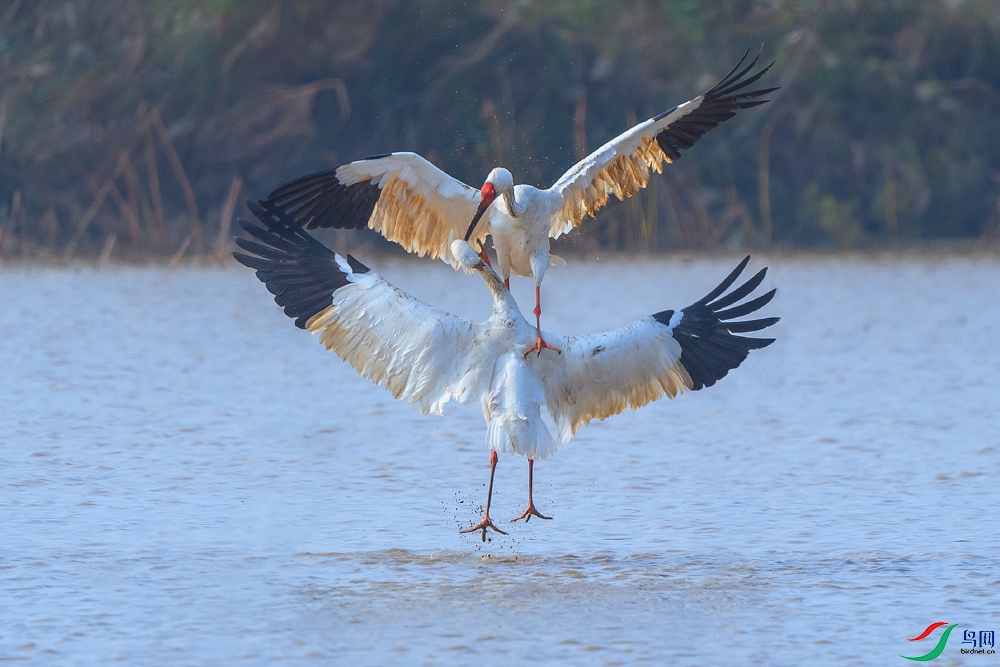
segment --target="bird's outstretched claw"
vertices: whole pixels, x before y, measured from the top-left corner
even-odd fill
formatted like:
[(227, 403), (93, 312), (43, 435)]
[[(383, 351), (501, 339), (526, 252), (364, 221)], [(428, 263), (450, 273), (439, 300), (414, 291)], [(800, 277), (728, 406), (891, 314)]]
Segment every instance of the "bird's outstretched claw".
[(511, 524), (523, 518), (526, 524), (530, 520), (531, 516), (535, 516), (545, 520), (551, 520), (552, 516), (545, 516), (539, 513), (530, 499), (526, 510), (519, 516), (511, 520)]
[(507, 535), (507, 532), (501, 530), (495, 526), (487, 513), (483, 517), (482, 521), (478, 524), (467, 529), (461, 530), (459, 534), (464, 534), (474, 532), (478, 530), (482, 530), (482, 541), (485, 542), (486, 538), (487, 529), (491, 529), (503, 535)]
[(544, 349), (549, 349), (561, 354), (561, 349), (548, 344), (539, 333), (535, 344), (527, 349), (523, 353), (525, 357), (532, 352), (536, 352), (539, 357), (541, 352)]

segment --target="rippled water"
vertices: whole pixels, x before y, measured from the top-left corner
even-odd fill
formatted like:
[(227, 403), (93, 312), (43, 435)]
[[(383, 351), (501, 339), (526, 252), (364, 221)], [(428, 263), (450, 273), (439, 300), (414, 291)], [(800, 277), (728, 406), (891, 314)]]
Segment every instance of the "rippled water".
[[(714, 387), (586, 427), (569, 446), (535, 468), (536, 503), (555, 520), (519, 524), (487, 544), (457, 530), (478, 519), (489, 468), (480, 409), (451, 405), (443, 418), (420, 415), (362, 379), (284, 317), (249, 271), (239, 268), (3, 269), (0, 276), (0, 659), (37, 664), (518, 664), (561, 660), (576, 664), (912, 665), (896, 656), (925, 654), (935, 639), (906, 642), (935, 620), (1000, 631), (1000, 350), (1000, 261), (967, 259), (773, 259), (766, 285), (780, 290), (766, 314), (781, 315), (776, 342)], [(603, 330), (698, 299), (725, 275), (737, 258), (691, 261), (669, 258), (635, 263), (574, 261), (546, 278), (544, 326), (571, 334)], [(485, 317), (490, 301), (482, 281), (433, 263), (370, 262), (401, 287), (461, 315)], [(527, 470), (523, 458), (503, 457), (498, 468), (493, 515), (504, 522), (524, 509)], [(1000, 656), (961, 657), (957, 632), (937, 664), (1000, 664)], [(529, 281), (519, 280), (514, 293), (530, 309)]]

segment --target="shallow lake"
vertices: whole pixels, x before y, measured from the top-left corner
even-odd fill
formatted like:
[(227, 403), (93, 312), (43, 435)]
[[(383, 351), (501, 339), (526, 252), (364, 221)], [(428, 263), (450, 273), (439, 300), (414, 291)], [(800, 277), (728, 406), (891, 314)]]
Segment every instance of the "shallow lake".
[[(450, 404), (443, 417), (425, 416), (366, 381), (283, 315), (251, 272), (234, 264), (223, 268), (3, 268), (0, 281), (0, 660), (36, 665), (457, 664), (889, 665), (929, 652), (939, 635), (908, 643), (932, 622), (960, 623), (937, 664), (1000, 664), (1000, 656), (961, 656), (962, 629), (1000, 631), (1000, 262), (993, 258), (755, 257), (750, 269), (771, 265), (763, 288), (779, 288), (763, 315), (781, 315), (775, 345), (757, 352), (716, 386), (587, 426), (554, 457), (535, 466), (535, 502), (552, 520), (509, 525), (526, 500), (526, 463), (518, 457), (500, 458), (492, 514), (511, 533), (485, 542), (457, 531), (479, 519), (489, 470), (481, 409)], [(545, 277), (543, 327), (565, 333), (600, 332), (700, 298), (741, 258), (575, 261)], [(491, 305), (483, 281), (438, 264), (365, 258), (399, 287), (459, 315), (484, 319)], [(527, 313), (533, 305), (530, 280), (515, 278), (515, 293)]]

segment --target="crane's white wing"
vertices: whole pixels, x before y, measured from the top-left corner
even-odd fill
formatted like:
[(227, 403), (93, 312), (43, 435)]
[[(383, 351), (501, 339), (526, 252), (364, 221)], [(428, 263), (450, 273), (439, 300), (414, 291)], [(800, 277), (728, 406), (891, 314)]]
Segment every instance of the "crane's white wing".
[(277, 209), (251, 206), (263, 226), (240, 220), (242, 227), (260, 243), (241, 238), (236, 243), (250, 254), (233, 253), (237, 260), (254, 270), (297, 326), (319, 335), (321, 342), (354, 367), (363, 376), (390, 390), (394, 397), (408, 403), (418, 403), (424, 413), (441, 414), (443, 406), (452, 398), (463, 403), (482, 395), (488, 387), (493, 364), (478, 363), (476, 337), (483, 326), (434, 309), (399, 290), (352, 257), (343, 258), (319, 242)]
[(561, 204), (551, 219), (550, 237), (555, 238), (581, 224), (587, 216), (592, 216), (607, 203), (609, 194), (613, 194), (621, 201), (647, 185), (652, 169), (661, 174), (663, 162), (671, 163), (681, 157), (681, 151), (691, 148), (703, 134), (735, 115), (736, 111), (768, 102), (759, 98), (775, 90), (771, 88), (749, 91), (743, 89), (760, 79), (770, 68), (771, 64), (751, 76), (746, 76), (757, 62), (757, 58), (737, 73), (747, 56), (747, 51), (733, 70), (713, 88), (693, 99), (645, 121), (607, 143), (567, 171), (548, 191), (561, 196)]
[[(457, 268), (457, 264), (448, 251), (452, 241), (463, 238), (469, 222), (475, 214), (480, 200), (479, 191), (452, 177), (421, 156), (413, 153), (402, 152), (371, 157), (299, 178), (281, 186), (271, 193), (265, 201), (304, 228), (372, 229), (413, 253), (444, 259)], [(480, 245), (489, 232), (488, 225), (482, 225), (473, 241)]]
[(624, 328), (596, 335), (562, 337), (546, 333), (545, 338), (563, 350), (561, 356), (547, 356), (549, 366), (543, 374), (547, 407), (563, 441), (568, 441), (580, 427), (595, 418), (602, 420), (630, 408), (634, 410), (664, 396), (673, 398), (680, 393), (712, 385), (742, 363), (751, 350), (767, 346), (775, 340), (745, 337), (734, 334), (761, 330), (778, 322), (776, 317), (738, 322), (730, 321), (758, 310), (773, 298), (775, 289), (740, 305), (733, 306), (759, 286), (766, 273), (766, 267), (726, 296), (722, 295), (739, 276), (749, 261), (749, 255), (716, 289), (697, 302), (679, 311), (662, 311)]

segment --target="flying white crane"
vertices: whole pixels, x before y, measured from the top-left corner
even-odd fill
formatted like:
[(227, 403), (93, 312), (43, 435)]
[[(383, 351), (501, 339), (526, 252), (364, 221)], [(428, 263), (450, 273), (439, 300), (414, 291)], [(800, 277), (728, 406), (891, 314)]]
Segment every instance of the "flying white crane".
[[(759, 98), (777, 89), (744, 90), (768, 72), (772, 64), (750, 75), (760, 55), (740, 70), (750, 50), (715, 87), (693, 99), (634, 126), (576, 164), (545, 191), (529, 185), (515, 185), (511, 173), (506, 168), (494, 168), (479, 191), (454, 178), (415, 153), (401, 152), (370, 157), (293, 180), (272, 191), (266, 201), (290, 215), (297, 223), (308, 228), (372, 229), (414, 253), (443, 259), (459, 267), (448, 251), (453, 240), (463, 238), (479, 248), (491, 233), (500, 272), (508, 286), (511, 273), (534, 277), (536, 296), (536, 339), (523, 353), (559, 348), (545, 342), (540, 329), (540, 284), (550, 263), (562, 263), (549, 253), (551, 240), (573, 229), (606, 204), (610, 193), (622, 200), (647, 185), (652, 169), (661, 174), (663, 162), (673, 163), (704, 134), (737, 112), (769, 101)], [(488, 224), (478, 224), (488, 210)]]
[(566, 444), (581, 426), (657, 400), (712, 385), (742, 363), (750, 351), (770, 345), (774, 339), (745, 337), (736, 334), (762, 330), (778, 321), (777, 316), (738, 322), (732, 320), (756, 311), (773, 299), (775, 289), (736, 306), (762, 283), (766, 268), (724, 296), (748, 264), (748, 255), (715, 290), (685, 309), (662, 311), (620, 329), (596, 335), (566, 336), (546, 334), (563, 349), (563, 355), (525, 356), (522, 349), (536, 334), (500, 278), (463, 239), (454, 241), (452, 251), (461, 267), (481, 273), (493, 295), (493, 314), (484, 322), (473, 322), (437, 310), (399, 290), (351, 256), (341, 257), (318, 241), (274, 207), (250, 205), (263, 226), (240, 220), (241, 227), (256, 241), (238, 237), (238, 246), (250, 254), (233, 253), (237, 260), (252, 269), (297, 326), (319, 335), (319, 341), (354, 367), (363, 376), (388, 389), (397, 400), (417, 404), (424, 413), (440, 414), (449, 399), (464, 404), (480, 400), (487, 425), (486, 443), (492, 454), (487, 503), (482, 521), (462, 532), (496, 530), (489, 512), (498, 452), (521, 454), (528, 459), (528, 506), (516, 520), (541, 517), (532, 500), (532, 462), (553, 456), (558, 446), (545, 421), (550, 418), (559, 440)]

